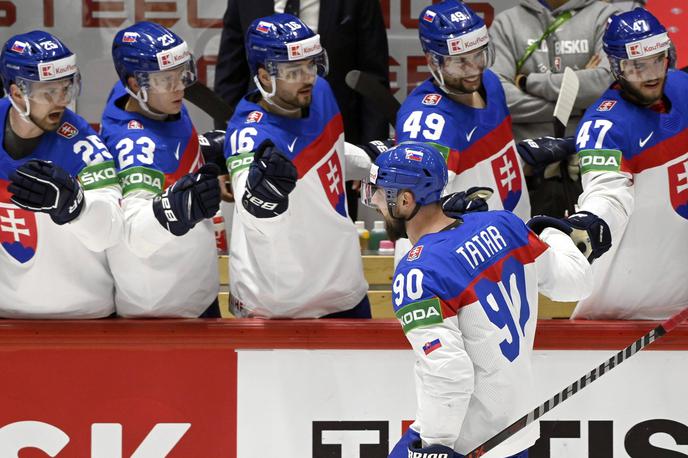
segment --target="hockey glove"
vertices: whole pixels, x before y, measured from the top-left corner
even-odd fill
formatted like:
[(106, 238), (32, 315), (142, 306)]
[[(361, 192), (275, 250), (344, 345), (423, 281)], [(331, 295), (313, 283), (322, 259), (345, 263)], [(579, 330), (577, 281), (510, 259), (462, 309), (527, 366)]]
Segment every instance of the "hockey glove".
[(612, 244), (610, 229), (606, 222), (592, 213), (585, 211), (580, 211), (564, 219), (560, 219), (542, 215), (533, 217), (527, 224), (536, 234), (540, 234), (546, 227), (552, 227), (561, 231), (570, 236), (578, 248), (591, 263), (597, 258), (601, 256), (609, 250)]
[(163, 227), (176, 236), (184, 235), (199, 222), (204, 219), (213, 217), (219, 209), (220, 199), (220, 190), (217, 178), (219, 170), (215, 164), (205, 164), (198, 172), (185, 175), (168, 188), (159, 196), (154, 199), (152, 204), (155, 217)]
[(59, 225), (67, 223), (78, 217), (84, 205), (84, 192), (79, 182), (61, 167), (48, 161), (34, 159), (27, 162), (19, 167), (9, 175), (11, 182), (7, 189), (14, 195), (10, 199), (19, 207), (32, 211), (48, 213), (53, 221)]
[(487, 211), (488, 207), (487, 201), (493, 193), (493, 189), (488, 187), (472, 187), (464, 191), (458, 192), (447, 195), (441, 198), (441, 204), (444, 214), (452, 218), (460, 218), (464, 213)]
[(225, 131), (221, 130), (214, 130), (198, 135), (198, 138), (202, 155), (206, 164), (214, 164), (218, 166), (220, 170), (219, 175), (225, 175), (229, 173), (227, 169), (224, 153)]
[(242, 205), (250, 213), (258, 218), (267, 218), (276, 216), (285, 212), (288, 207), (288, 196), (295, 188), (298, 175), (297, 170), (293, 163), (285, 156), (270, 142), (264, 142), (258, 149), (250, 166), (245, 191), (242, 198)]
[(381, 140), (374, 140), (357, 146), (364, 150), (370, 158), (374, 163), (378, 156), (394, 146), (394, 139), (388, 139), (383, 141)]
[(415, 441), (408, 446), (408, 458), (463, 458), (463, 455), (457, 453), (452, 449), (448, 447), (440, 445), (431, 445), (423, 448), (421, 441)]
[(538, 176), (543, 176), (548, 165), (556, 163), (576, 154), (575, 142), (573, 137), (557, 138), (547, 136), (533, 139), (525, 139), (517, 144), (517, 150), (522, 159), (533, 168), (533, 175)]

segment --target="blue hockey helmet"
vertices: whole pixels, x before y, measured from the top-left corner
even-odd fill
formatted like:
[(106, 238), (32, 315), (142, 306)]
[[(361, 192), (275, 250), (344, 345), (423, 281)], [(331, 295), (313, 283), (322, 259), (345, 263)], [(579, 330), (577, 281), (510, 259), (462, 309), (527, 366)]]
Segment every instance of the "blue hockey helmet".
[(612, 71), (616, 78), (633, 79), (632, 74), (637, 73), (637, 69), (629, 71), (628, 65), (639, 59), (645, 61), (655, 55), (655, 59), (649, 59), (640, 70), (648, 70), (648, 66), (652, 67), (653, 61), (657, 70), (666, 71), (667, 67), (673, 66), (675, 59), (674, 50), (666, 29), (655, 16), (645, 9), (638, 7), (631, 11), (611, 16), (608, 20), (606, 29), (603, 38), (603, 48), (609, 59)]
[(285, 63), (307, 59), (314, 59), (317, 69), (317, 73), (321, 76), (326, 76), (328, 69), (327, 53), (320, 44), (320, 36), (312, 31), (303, 21), (293, 15), (277, 13), (273, 15), (257, 19), (249, 26), (246, 36), (246, 49), (249, 67), (252, 75), (256, 75), (259, 67), (264, 67), (271, 76), (278, 76), (277, 63)]
[(147, 99), (147, 91), (162, 92), (171, 92), (185, 88), (196, 82), (197, 78), (194, 60), (186, 42), (172, 31), (156, 23), (142, 21), (119, 31), (114, 38), (112, 46), (112, 55), (116, 71), (124, 86), (128, 89), (128, 78), (134, 76), (142, 91), (138, 94), (131, 93), (145, 103)]
[(384, 194), (385, 201), (392, 215), (399, 192), (407, 190), (412, 192), (418, 205), (422, 206), (438, 202), (448, 180), (448, 173), (445, 158), (437, 149), (429, 144), (420, 142), (404, 142), (379, 155), (371, 167), (369, 180), (364, 183), (362, 194), (362, 204), (375, 208), (383, 202), (374, 202), (375, 196)]
[(421, 11), (419, 19), (419, 35), (423, 52), (428, 53), (438, 70), (430, 68), (432, 74), (444, 91), (452, 93), (444, 85), (444, 77), (441, 70), (456, 77), (469, 77), (478, 75), (494, 61), (494, 52), (489, 43), (489, 36), (484, 20), (466, 5), (458, 0), (447, 0), (441, 3), (429, 6)]
[[(44, 103), (52, 103), (58, 101), (68, 104), (78, 95), (80, 88), (80, 76), (75, 54), (70, 51), (65, 44), (56, 37), (44, 31), (35, 30), (30, 32), (12, 36), (4, 45), (0, 54), (0, 74), (5, 92), (9, 93), (11, 84), (15, 84), (21, 89), (27, 109), (23, 110), (16, 106), (11, 98), (13, 106), (24, 116), (28, 116), (30, 111), (29, 99)], [(65, 83), (60, 86), (48, 88), (46, 83), (57, 81)]]

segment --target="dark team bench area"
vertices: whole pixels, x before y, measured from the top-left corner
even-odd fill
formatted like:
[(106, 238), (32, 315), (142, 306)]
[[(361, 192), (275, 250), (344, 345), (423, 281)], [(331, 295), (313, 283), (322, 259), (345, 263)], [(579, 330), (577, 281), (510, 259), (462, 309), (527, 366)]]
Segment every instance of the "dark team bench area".
[[(362, 255), (365, 278), (369, 284), (368, 296), (370, 300), (372, 313), (374, 319), (394, 318), (391, 302), (392, 295), (391, 290), (392, 279), (394, 271), (393, 256), (373, 255)], [(538, 318), (542, 319), (557, 318), (569, 318), (576, 303), (554, 302), (541, 295), (540, 297)], [(223, 318), (234, 318), (228, 308), (228, 301), (229, 297), (228, 290), (229, 277), (227, 256), (218, 256), (218, 267), (220, 275), (221, 290), (220, 295), (220, 306)]]

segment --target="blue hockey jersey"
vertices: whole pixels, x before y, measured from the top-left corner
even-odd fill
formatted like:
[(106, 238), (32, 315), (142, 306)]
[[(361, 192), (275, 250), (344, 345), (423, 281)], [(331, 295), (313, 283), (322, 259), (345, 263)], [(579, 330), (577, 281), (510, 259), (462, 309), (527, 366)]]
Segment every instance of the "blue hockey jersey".
[[(535, 400), (531, 370), (531, 360), (538, 310), (538, 292), (557, 300), (581, 299), (590, 291), (592, 284), (589, 264), (566, 234), (548, 227), (538, 238), (512, 213), (504, 210), (464, 214), (463, 223), (451, 228), (422, 236), (396, 268), (393, 284), (393, 302), (395, 313), (416, 355), (417, 416), (413, 427), (427, 443), (445, 445), (462, 454), (466, 454), (513, 422), (534, 406)], [(528, 448), (538, 437), (537, 424), (533, 424), (501, 445), (495, 456), (510, 456)]]
[(124, 109), (127, 93), (119, 81), (111, 92), (102, 119), (102, 136), (114, 155), (119, 179), (122, 185), (123, 199), (122, 205), (126, 220), (124, 241), (107, 252), (116, 284), (116, 301), (117, 313), (122, 316), (155, 316), (198, 317), (217, 296), (219, 289), (219, 278), (216, 266), (217, 253), (215, 246), (214, 229), (211, 220), (202, 221), (186, 234), (180, 237), (175, 236), (162, 227), (153, 214), (152, 199), (187, 173), (196, 172), (203, 164), (197, 133), (184, 105), (176, 120), (160, 121)]
[(449, 181), (446, 192), (462, 191), (472, 186), (489, 186), (496, 192), (488, 201), (490, 209), (506, 209), (515, 213), (525, 221), (530, 217), (530, 205), (524, 176), (513, 138), (511, 120), (502, 86), (497, 76), (488, 69), (483, 74), (483, 84), (487, 97), (485, 109), (478, 109), (455, 102), (436, 86), (432, 78), (425, 81), (406, 98), (397, 116), (396, 129), (397, 141), (423, 141), (432, 143), (446, 156), (449, 173)]
[(583, 193), (579, 199), (579, 208), (597, 214), (609, 224), (612, 234), (612, 249), (593, 264), (596, 280), (594, 293), (575, 308), (573, 317), (596, 319), (664, 319), (688, 306), (688, 264), (684, 261), (688, 256), (688, 169), (688, 74), (678, 71), (669, 71), (664, 90), (669, 110), (664, 114), (624, 100), (617, 86), (608, 89), (586, 112), (579, 125), (576, 140), (582, 173)]
[[(0, 316), (12, 318), (99, 318), (113, 313), (113, 282), (108, 269), (104, 250), (120, 241), (122, 234), (123, 221), (118, 202), (121, 196), (111, 156), (105, 145), (85, 120), (67, 108), (57, 131), (44, 133), (36, 149), (30, 156), (17, 160), (12, 159), (3, 147), (4, 128), (0, 133), (0, 259), (3, 273), (0, 277)], [(60, 226), (56, 225), (46, 213), (33, 212), (19, 208), (11, 202), (8, 190), (9, 174), (30, 159), (40, 159), (50, 161), (58, 165), (80, 181), (84, 189), (84, 207), (80, 215), (70, 223)], [(9, 98), (0, 98), (0, 125), (5, 126), (11, 107)]]
[(230, 289), (233, 312), (240, 316), (310, 318), (350, 309), (359, 303), (366, 294), (367, 284), (364, 280), (357, 232), (346, 211), (344, 181), (346, 164), (342, 118), (330, 88), (325, 79), (317, 78), (313, 90), (312, 102), (307, 116), (296, 119), (275, 115), (251, 100), (251, 93), (240, 102), (227, 128), (225, 151), (236, 201), (241, 202), (248, 172), (255, 151), (264, 141), (270, 141), (294, 163), (299, 175), (295, 189), (289, 194), (289, 206), (286, 212), (273, 218), (256, 218), (245, 210), (241, 204), (235, 206), (230, 245)]

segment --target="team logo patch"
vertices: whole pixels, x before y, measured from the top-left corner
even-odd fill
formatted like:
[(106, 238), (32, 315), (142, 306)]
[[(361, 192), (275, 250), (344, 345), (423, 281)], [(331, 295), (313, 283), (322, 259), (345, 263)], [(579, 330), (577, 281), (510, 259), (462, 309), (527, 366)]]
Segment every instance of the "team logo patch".
[(420, 258), (423, 249), (423, 245), (417, 245), (419, 246), (414, 246), (409, 252), (407, 259), (409, 261), (413, 261), (419, 258)]
[(144, 129), (144, 127), (140, 121), (136, 120), (131, 120), (128, 122), (127, 129), (132, 130), (140, 130)]
[(19, 41), (15, 41), (11, 47), (11, 51), (22, 54), (21, 53), (27, 48), (27, 44), (23, 42)]
[(263, 33), (268, 33), (272, 27), (272, 23), (267, 22), (263, 21), (260, 21), (256, 27), (256, 31)]
[(79, 131), (78, 130), (77, 128), (68, 122), (64, 122), (59, 128), (57, 131), (57, 134), (67, 139), (70, 139), (77, 135)]
[(334, 209), (342, 216), (347, 217), (345, 205), (345, 195), (341, 164), (336, 150), (317, 170), (320, 179), (327, 198)]
[(248, 115), (246, 119), (246, 123), (256, 123), (260, 122), (263, 116), (263, 113), (259, 111), (253, 111), (248, 114)]
[(597, 107), (596, 111), (602, 111), (600, 112), (609, 111), (616, 105), (617, 101), (613, 100), (606, 100), (602, 102), (601, 102), (599, 106)]
[(432, 23), (436, 15), (436, 13), (432, 11), (428, 10), (429, 11), (426, 11), (423, 17), (423, 20), (427, 22)]
[(34, 257), (37, 246), (37, 227), (35, 213), (31, 211), (21, 209), (15, 206), (10, 199), (11, 193), (7, 190), (8, 182), (0, 179), (0, 244), (6, 253), (20, 263), (25, 263), (29, 261)]
[(438, 105), (442, 97), (440, 94), (433, 93), (433, 94), (426, 94), (422, 100), (422, 104), (431, 106)]
[(673, 165), (668, 168), (669, 187), (670, 193), (671, 203), (675, 211), (683, 218), (688, 219), (688, 158), (682, 162)]
[(123, 36), (122, 41), (124, 43), (133, 43), (137, 42), (137, 41), (139, 34), (136, 32), (125, 32)]
[(434, 351), (442, 347), (442, 345), (439, 339), (436, 339), (429, 342), (426, 342), (422, 347), (425, 354), (426, 355), (428, 355)]
[(405, 158), (409, 160), (420, 162), (423, 160), (423, 153), (422, 151), (410, 150), (406, 150), (406, 153)]
[(491, 164), (495, 180), (504, 209), (512, 212), (521, 198), (522, 190), (522, 179), (518, 161), (513, 146), (509, 146), (504, 153), (492, 160)]

